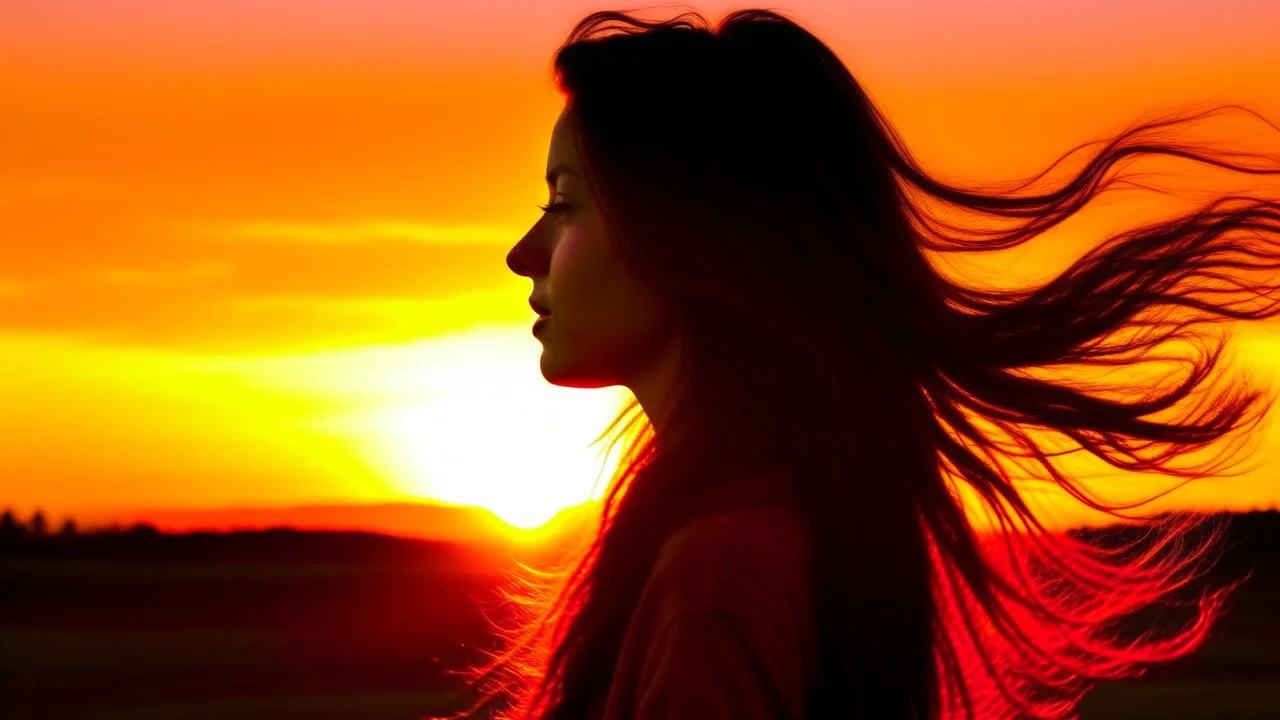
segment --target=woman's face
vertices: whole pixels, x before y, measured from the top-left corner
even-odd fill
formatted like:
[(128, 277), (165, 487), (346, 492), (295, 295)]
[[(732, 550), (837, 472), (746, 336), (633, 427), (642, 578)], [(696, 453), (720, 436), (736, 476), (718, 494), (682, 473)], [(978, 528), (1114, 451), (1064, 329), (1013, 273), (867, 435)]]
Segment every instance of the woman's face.
[(571, 117), (566, 108), (557, 119), (551, 135), (547, 169), (550, 208), (507, 255), (507, 265), (514, 273), (533, 279), (532, 301), (549, 311), (536, 334), (543, 347), (539, 366), (545, 379), (556, 385), (582, 388), (627, 385), (640, 398), (639, 385), (650, 384), (654, 368), (670, 349), (672, 325), (659, 297), (630, 274), (614, 250), (604, 219), (587, 185), (573, 135)]

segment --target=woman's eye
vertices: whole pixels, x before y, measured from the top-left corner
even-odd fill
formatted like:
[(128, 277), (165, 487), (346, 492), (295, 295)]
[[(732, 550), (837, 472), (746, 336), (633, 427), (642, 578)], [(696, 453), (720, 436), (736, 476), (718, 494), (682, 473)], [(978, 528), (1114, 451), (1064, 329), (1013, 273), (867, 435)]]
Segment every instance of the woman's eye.
[(545, 212), (563, 212), (569, 208), (569, 204), (562, 202), (554, 202), (544, 205), (538, 205), (539, 208)]

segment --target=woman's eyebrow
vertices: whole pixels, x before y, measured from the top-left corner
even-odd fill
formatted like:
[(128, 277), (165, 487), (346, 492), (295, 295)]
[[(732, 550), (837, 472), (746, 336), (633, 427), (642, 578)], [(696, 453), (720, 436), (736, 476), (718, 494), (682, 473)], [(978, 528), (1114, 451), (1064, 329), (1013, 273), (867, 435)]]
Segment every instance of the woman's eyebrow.
[(549, 186), (554, 186), (557, 178), (562, 174), (578, 174), (574, 169), (564, 164), (559, 164), (550, 169), (546, 175), (546, 181)]

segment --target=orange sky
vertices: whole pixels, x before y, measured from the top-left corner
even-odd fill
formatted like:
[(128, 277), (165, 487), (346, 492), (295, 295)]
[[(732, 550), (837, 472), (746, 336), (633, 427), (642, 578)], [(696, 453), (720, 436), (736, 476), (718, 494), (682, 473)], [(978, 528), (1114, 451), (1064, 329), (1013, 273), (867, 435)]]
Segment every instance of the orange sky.
[[(0, 9), (0, 349), (0, 504), (52, 513), (423, 498), (486, 506), (512, 522), (529, 525), (586, 498), (602, 464), (588, 446), (625, 397), (623, 390), (582, 391), (548, 386), (537, 372), (538, 342), (529, 335), (528, 281), (508, 273), (504, 254), (538, 216), (549, 131), (561, 105), (548, 75), (550, 55), (577, 18), (606, 5), (508, 0), (449, 4), (397, 1), (176, 3), (9, 0)], [(833, 44), (925, 162), (955, 179), (996, 180), (1035, 170), (1072, 145), (1121, 128), (1141, 114), (1197, 103), (1242, 101), (1280, 120), (1280, 4), (1269, 2), (1166, 2), (1154, 16), (1136, 2), (910, 1), (874, 3), (779, 3)], [(1257, 472), (1187, 490), (1177, 503), (1212, 508), (1266, 506), (1280, 501), (1280, 461), (1262, 457)], [(1034, 276), (1081, 250), (1092, 238), (1080, 227), (1001, 259)], [(1280, 332), (1253, 328), (1239, 352), (1248, 366), (1280, 383)], [(714, 18), (733, 5), (707, 2), (696, 7)]]

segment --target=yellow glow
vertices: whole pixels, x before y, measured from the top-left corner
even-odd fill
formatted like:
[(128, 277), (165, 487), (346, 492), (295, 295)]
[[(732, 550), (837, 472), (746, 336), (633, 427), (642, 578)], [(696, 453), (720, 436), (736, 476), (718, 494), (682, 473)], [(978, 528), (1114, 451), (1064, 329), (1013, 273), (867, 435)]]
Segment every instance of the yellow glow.
[(484, 507), (517, 528), (534, 528), (551, 519), (561, 509), (600, 497), (616, 465), (616, 457), (602, 457), (603, 443), (595, 448), (588, 447), (621, 407), (630, 392), (620, 387), (586, 390), (555, 387), (542, 378), (537, 365), (541, 346), (522, 325), (519, 335), (508, 327), (494, 325), (418, 343), (217, 364), (276, 397), (275, 403), (303, 402), (321, 393), (342, 398), (330, 408), (307, 409), (297, 421), (314, 433), (330, 436), (351, 447), (364, 463), (402, 497)]

